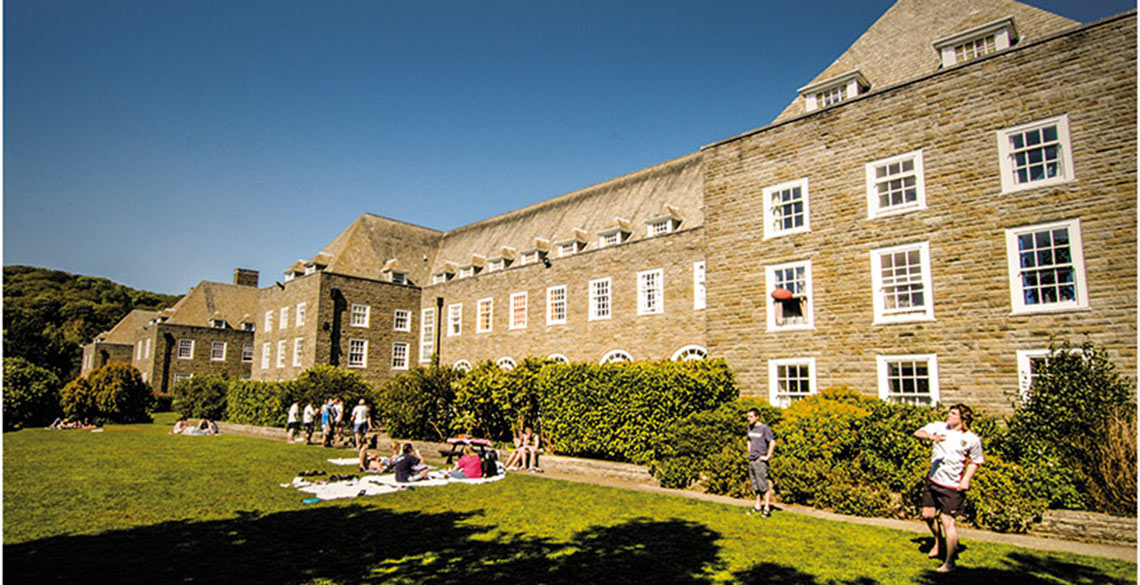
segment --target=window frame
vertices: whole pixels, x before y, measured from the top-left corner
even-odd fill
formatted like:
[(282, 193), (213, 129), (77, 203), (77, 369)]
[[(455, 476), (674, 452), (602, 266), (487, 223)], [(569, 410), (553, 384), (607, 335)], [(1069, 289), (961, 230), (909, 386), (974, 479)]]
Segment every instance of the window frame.
[(272, 348), (271, 342), (265, 342), (262, 344), (261, 369), (263, 370), (267, 370), (271, 368)]
[[(179, 338), (177, 342), (176, 353), (176, 358), (184, 360), (193, 360), (194, 358), (195, 340), (188, 338)], [(189, 342), (189, 346), (186, 349), (188, 355), (184, 355), (184, 343)]]
[(621, 349), (614, 349), (607, 352), (599, 361), (599, 365), (623, 363), (631, 363), (634, 361), (630, 353)]
[[(366, 328), (370, 328), (370, 305), (358, 303), (354, 303), (350, 305), (349, 316), (349, 327)], [(363, 309), (363, 313), (358, 313), (358, 309)], [(363, 316), (359, 323), (358, 318), (362, 314)]]
[[(768, 398), (771, 405), (783, 408), (792, 404), (795, 400), (804, 398), (818, 393), (816, 358), (809, 357), (807, 358), (784, 358), (768, 360), (768, 373), (769, 387)], [(808, 370), (807, 380), (809, 387), (809, 392), (780, 392), (779, 368), (788, 366), (802, 367), (806, 366)]]
[[(554, 325), (561, 325), (566, 324), (568, 315), (568, 306), (567, 285), (555, 285), (547, 288), (547, 299), (546, 322), (547, 326)], [(561, 306), (561, 319), (555, 317), (555, 308)], [(555, 292), (561, 292), (561, 299), (559, 300), (553, 298)]]
[[(613, 290), (611, 277), (604, 277), (606, 278), (593, 279), (588, 282), (588, 293), (589, 307), (588, 320), (593, 321), (611, 319), (613, 315)], [(605, 295), (597, 293), (596, 286), (605, 282)], [(605, 312), (601, 311), (603, 300)]]
[[(909, 152), (900, 154), (870, 162), (865, 164), (867, 207), (867, 216), (870, 220), (904, 214), (927, 209), (925, 189), (923, 150), (919, 149)], [(914, 167), (912, 171), (915, 181), (916, 201), (912, 203), (905, 203), (884, 208), (880, 206), (878, 186), (880, 182), (902, 179), (910, 174), (889, 175), (884, 181), (877, 178), (877, 169), (897, 163), (900, 165), (909, 159), (913, 160)]]
[[(810, 217), (810, 194), (808, 177), (802, 178), (769, 186), (762, 189), (762, 199), (764, 223), (763, 228), (763, 240), (803, 233), (811, 232)], [(777, 229), (775, 224), (776, 218), (775, 207), (782, 207), (790, 204), (782, 203), (774, 205), (771, 200), (773, 194), (799, 188), (800, 189), (802, 206), (803, 225), (785, 229)]]
[(281, 369), (285, 367), (287, 343), (287, 340), (279, 340), (277, 344), (276, 365), (276, 369)]
[[(814, 310), (815, 306), (812, 276), (812, 261), (808, 259), (765, 266), (766, 313), (767, 331), (783, 331), (810, 330), (814, 329)], [(804, 323), (778, 324), (776, 317), (777, 303), (781, 303), (771, 296), (776, 287), (776, 272), (781, 270), (796, 269), (802, 266), (804, 270), (804, 290), (801, 294), (804, 299), (801, 303), (804, 316)]]
[[(368, 359), (368, 340), (361, 338), (350, 338), (348, 341), (348, 348), (346, 352), (346, 368), (366, 368)], [(354, 362), (354, 344), (360, 346), (359, 354), (360, 358), (358, 362)]]
[[(708, 358), (708, 351), (706, 347), (694, 344), (690, 344), (680, 348), (674, 353), (670, 359), (672, 361), (680, 361), (684, 362), (691, 361), (702, 361)], [(695, 359), (687, 356), (698, 355), (701, 357)]]
[[(1011, 314), (1015, 315), (1085, 310), (1089, 308), (1088, 282), (1083, 251), (1083, 239), (1080, 218), (1005, 229), (1008, 279), (1010, 290)], [(1051, 303), (1045, 307), (1040, 304), (1029, 305), (1025, 304), (1024, 291), (1021, 277), (1020, 252), (1018, 245), (1018, 236), (1025, 234), (1035, 234), (1046, 231), (1054, 231), (1063, 227), (1068, 230), (1070, 261), (1072, 269), (1075, 292), (1073, 301)]]
[(274, 310), (267, 310), (265, 313), (264, 322), (264, 326), (263, 331), (267, 332), (271, 332), (273, 329), (273, 320)]
[[(511, 293), (509, 300), (509, 307), (510, 313), (508, 326), (510, 330), (526, 329), (528, 324), (528, 296), (526, 291)], [(521, 298), (521, 305), (518, 304)], [(521, 322), (519, 319), (521, 314)]]
[[(1027, 190), (1070, 183), (1076, 180), (1073, 153), (1071, 143), (1070, 123), (1068, 113), (1043, 119), (996, 131), (999, 160), (1002, 194), (1014, 193)], [(1053, 125), (1057, 127), (1057, 144), (1060, 151), (1057, 176), (1019, 184), (1015, 177), (1015, 170), (1012, 159), (1014, 149), (1010, 143), (1011, 136), (1041, 129)]]
[[(392, 347), (391, 369), (396, 370), (408, 370), (410, 361), (408, 354), (410, 348), (408, 342), (393, 342)], [(401, 357), (399, 349), (403, 349)]]
[[(477, 300), (477, 309), (476, 334), (489, 333), (493, 331), (493, 324), (494, 302), (493, 297), (489, 297)], [(486, 319), (483, 318), (486, 314)]]
[(638, 306), (637, 315), (664, 314), (665, 290), (663, 268), (658, 268), (637, 272), (637, 290)]
[(304, 326), (306, 317), (307, 306), (307, 302), (301, 302), (296, 305), (295, 316), (295, 327), (299, 328), (300, 327)]
[(435, 352), (435, 330), (438, 319), (435, 311), (435, 307), (424, 307), (421, 311), (421, 325), (419, 351), (419, 363), (431, 362), (431, 357)]
[(706, 262), (702, 260), (693, 263), (693, 310), (702, 310), (707, 308), (707, 291), (706, 280), (707, 276), (706, 267)]
[(288, 328), (289, 324), (289, 306), (284, 306), (279, 309), (279, 315), (278, 326), (279, 330), (283, 330)]
[(457, 337), (462, 335), (462, 303), (453, 303), (448, 306), (448, 314), (447, 337)]
[[(224, 362), (226, 358), (227, 348), (227, 342), (223, 341), (212, 341), (210, 351), (210, 361), (220, 361)], [(220, 357), (215, 357), (217, 348), (220, 343), (221, 350)]]
[[(411, 330), (411, 326), (412, 322), (411, 317), (412, 314), (410, 310), (395, 309), (393, 313), (393, 331), (410, 332)], [(404, 322), (402, 327), (400, 326), (401, 314), (403, 314), (403, 320)]]
[[(901, 245), (875, 249), (870, 251), (874, 318), (873, 325), (878, 325), (935, 320), (932, 284), (932, 270), (930, 257), (929, 242), (924, 241)], [(895, 309), (887, 310), (883, 290), (882, 259), (885, 255), (911, 251), (917, 249), (922, 264), (920, 277), (924, 302), (921, 308), (905, 311)]]
[[(517, 367), (517, 362), (512, 358), (508, 356), (502, 356), (496, 360), (495, 364), (502, 370), (507, 371), (511, 371)], [(509, 367), (504, 367), (505, 365), (509, 365)]]
[(243, 343), (242, 349), (241, 360), (242, 363), (252, 363), (254, 359), (254, 343)]
[(929, 405), (934, 406), (939, 404), (941, 400), (939, 381), (937, 354), (905, 354), (901, 355), (876, 355), (878, 386), (878, 393), (881, 400), (892, 402), (889, 381), (889, 364), (896, 362), (913, 362), (926, 361), (928, 373), (927, 380), (930, 397)]

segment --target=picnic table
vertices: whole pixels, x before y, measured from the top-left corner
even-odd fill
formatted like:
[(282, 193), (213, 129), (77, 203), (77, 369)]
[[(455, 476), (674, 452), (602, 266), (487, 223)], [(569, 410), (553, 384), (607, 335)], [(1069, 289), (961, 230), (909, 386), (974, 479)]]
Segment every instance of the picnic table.
[(484, 439), (465, 437), (447, 438), (449, 449), (440, 449), (440, 455), (446, 458), (447, 465), (452, 465), (454, 457), (461, 455), (465, 446), (470, 446), (477, 451), (481, 458), (485, 458), (487, 449), (493, 449), (493, 444), (490, 440)]

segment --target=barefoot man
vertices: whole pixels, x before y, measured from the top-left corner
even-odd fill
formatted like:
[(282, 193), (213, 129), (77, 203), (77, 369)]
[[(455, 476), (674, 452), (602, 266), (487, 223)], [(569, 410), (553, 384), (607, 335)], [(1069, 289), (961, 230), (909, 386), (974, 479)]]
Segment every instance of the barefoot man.
[[(748, 511), (748, 515), (757, 514), (765, 518), (770, 517), (771, 497), (771, 492), (768, 474), (768, 466), (774, 452), (776, 444), (775, 436), (769, 427), (760, 421), (760, 413), (758, 409), (753, 408), (747, 411), (749, 449), (748, 454), (748, 475), (756, 498), (754, 506)], [(763, 508), (760, 507), (763, 500)]]
[(931, 422), (915, 432), (914, 437), (933, 442), (931, 469), (925, 481), (922, 499), (922, 517), (927, 523), (935, 539), (935, 544), (929, 554), (929, 558), (937, 558), (944, 553), (944, 564), (938, 568), (938, 573), (954, 571), (958, 546), (958, 538), (955, 520), (964, 510), (965, 493), (978, 466), (984, 463), (981, 440), (969, 430), (973, 417), (971, 409), (963, 404), (956, 404), (950, 407), (945, 422)]

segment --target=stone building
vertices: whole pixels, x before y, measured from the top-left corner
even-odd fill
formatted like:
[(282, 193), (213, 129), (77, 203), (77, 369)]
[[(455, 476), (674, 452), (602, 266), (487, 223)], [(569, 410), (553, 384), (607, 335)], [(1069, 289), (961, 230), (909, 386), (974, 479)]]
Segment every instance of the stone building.
[(82, 348), (83, 353), (80, 376), (85, 376), (112, 361), (131, 363), (133, 359), (133, 354), (136, 340), (140, 338), (143, 328), (158, 315), (157, 311), (137, 309), (132, 311), (111, 329), (98, 335), (93, 341)]

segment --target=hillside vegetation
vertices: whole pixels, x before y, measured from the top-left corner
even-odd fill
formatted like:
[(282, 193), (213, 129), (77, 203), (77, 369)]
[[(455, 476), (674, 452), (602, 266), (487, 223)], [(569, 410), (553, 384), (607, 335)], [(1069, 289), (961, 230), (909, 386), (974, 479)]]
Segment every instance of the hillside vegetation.
[(3, 349), (5, 357), (21, 357), (56, 374), (60, 380), (68, 380), (78, 375), (83, 345), (91, 341), (97, 334), (108, 330), (135, 308), (155, 310), (173, 305), (181, 297), (134, 289), (104, 278), (76, 275), (60, 271), (28, 266), (3, 266)]

